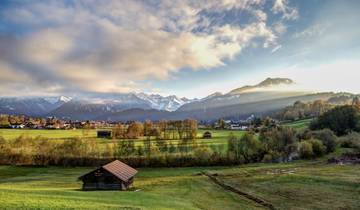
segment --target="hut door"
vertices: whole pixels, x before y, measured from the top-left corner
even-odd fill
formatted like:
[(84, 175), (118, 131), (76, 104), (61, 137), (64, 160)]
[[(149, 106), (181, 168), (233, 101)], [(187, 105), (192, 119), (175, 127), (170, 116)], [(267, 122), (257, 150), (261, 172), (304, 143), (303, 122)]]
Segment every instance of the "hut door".
[(102, 189), (104, 186), (104, 175), (102, 171), (98, 170), (95, 174), (96, 180), (96, 188), (98, 189)]
[(97, 187), (96, 185), (97, 189), (103, 189), (105, 185), (104, 182), (104, 178), (102, 175), (101, 177), (97, 177), (97, 182), (96, 183)]

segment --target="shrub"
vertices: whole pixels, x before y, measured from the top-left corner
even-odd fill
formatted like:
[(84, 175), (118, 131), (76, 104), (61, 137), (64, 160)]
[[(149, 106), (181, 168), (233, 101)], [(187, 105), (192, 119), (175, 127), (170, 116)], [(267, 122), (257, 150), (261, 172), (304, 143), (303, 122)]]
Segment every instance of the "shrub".
[(354, 132), (353, 132), (349, 134), (340, 138), (340, 146), (346, 148), (353, 148), (357, 147), (360, 143), (360, 133)]
[(304, 141), (299, 143), (299, 154), (301, 158), (308, 159), (312, 158), (314, 155), (312, 145), (310, 142)]
[(341, 147), (348, 148), (354, 148), (356, 153), (360, 153), (360, 133), (354, 132), (353, 132), (349, 134), (340, 138), (340, 143)]
[(273, 158), (271, 154), (265, 154), (262, 160), (262, 162), (267, 163), (269, 163), (273, 161)]
[(318, 139), (326, 146), (326, 153), (329, 153), (334, 151), (336, 146), (337, 138), (337, 137), (331, 130), (327, 129), (322, 129), (324, 130), (314, 131), (311, 134), (311, 135), (313, 138)]
[(212, 153), (211, 149), (206, 146), (202, 146), (204, 147), (199, 147), (194, 150), (194, 154), (195, 158), (203, 164), (207, 164), (209, 161), (212, 155)]
[(321, 141), (317, 139), (311, 139), (307, 141), (307, 142), (311, 143), (313, 152), (315, 157), (319, 157), (325, 154), (326, 150), (326, 146), (323, 145), (322, 141)]

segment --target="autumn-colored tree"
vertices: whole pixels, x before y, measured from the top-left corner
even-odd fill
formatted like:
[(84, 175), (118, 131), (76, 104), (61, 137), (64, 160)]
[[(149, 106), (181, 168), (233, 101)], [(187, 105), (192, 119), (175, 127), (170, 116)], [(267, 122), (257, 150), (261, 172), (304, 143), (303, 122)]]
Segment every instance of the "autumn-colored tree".
[(139, 122), (133, 122), (128, 126), (127, 133), (127, 138), (134, 139), (136, 139), (143, 135), (143, 131), (144, 131), (143, 125)]
[(126, 134), (127, 130), (125, 125), (120, 123), (116, 125), (112, 130), (112, 135), (114, 139), (122, 139), (126, 138), (127, 135)]

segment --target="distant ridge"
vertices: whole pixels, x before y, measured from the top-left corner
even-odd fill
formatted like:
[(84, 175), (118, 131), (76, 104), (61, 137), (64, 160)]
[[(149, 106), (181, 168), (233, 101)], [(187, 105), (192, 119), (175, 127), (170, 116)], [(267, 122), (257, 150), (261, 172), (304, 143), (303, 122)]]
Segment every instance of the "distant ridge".
[(14, 97), (0, 98), (0, 114), (9, 114), (35, 116), (43, 116), (41, 117), (54, 116), (62, 119), (81, 120), (109, 120), (113, 121), (146, 120), (176, 119), (193, 118), (199, 120), (209, 121), (216, 120), (220, 118), (233, 119), (240, 119), (253, 114), (260, 115), (276, 111), (290, 105), (299, 100), (306, 102), (317, 100), (324, 100), (334, 104), (345, 104), (351, 102), (356, 95), (349, 93), (335, 93), (331, 92), (321, 93), (315, 93), (296, 91), (287, 87), (296, 83), (292, 80), (287, 78), (268, 78), (255, 85), (247, 85), (233, 90), (228, 93), (224, 94), (216, 92), (202, 99), (193, 99), (181, 98), (174, 95), (167, 96), (163, 96), (156, 94), (134, 93), (105, 93), (99, 94), (95, 93), (83, 98), (72, 98), (64, 96), (56, 97), (35, 97), (29, 98)]
[(244, 86), (233, 90), (228, 93), (231, 94), (237, 94), (242, 93), (258, 88), (267, 88), (282, 85), (290, 85), (295, 84), (293, 80), (286, 78), (268, 78), (256, 85), (251, 86), (249, 85)]

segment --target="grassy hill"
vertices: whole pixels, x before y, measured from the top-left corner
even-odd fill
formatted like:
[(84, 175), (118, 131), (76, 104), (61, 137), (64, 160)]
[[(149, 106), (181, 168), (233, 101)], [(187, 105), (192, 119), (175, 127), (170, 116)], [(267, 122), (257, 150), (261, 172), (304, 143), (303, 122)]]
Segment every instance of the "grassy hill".
[(43, 168), (4, 166), (0, 166), (0, 208), (5, 209), (134, 209), (223, 209), (264, 209), (264, 207), (244, 197), (223, 189), (208, 178), (197, 174), (202, 171), (218, 174), (218, 178), (234, 187), (272, 203), (276, 209), (360, 209), (360, 165), (331, 165), (320, 162), (305, 162), (301, 161), (287, 164), (256, 164), (232, 167), (192, 168), (147, 168), (139, 169), (139, 173), (135, 180), (133, 191), (122, 192), (114, 191), (100, 191), (84, 192), (80, 190), (82, 184), (76, 178), (93, 168), (67, 168), (53, 167)]

